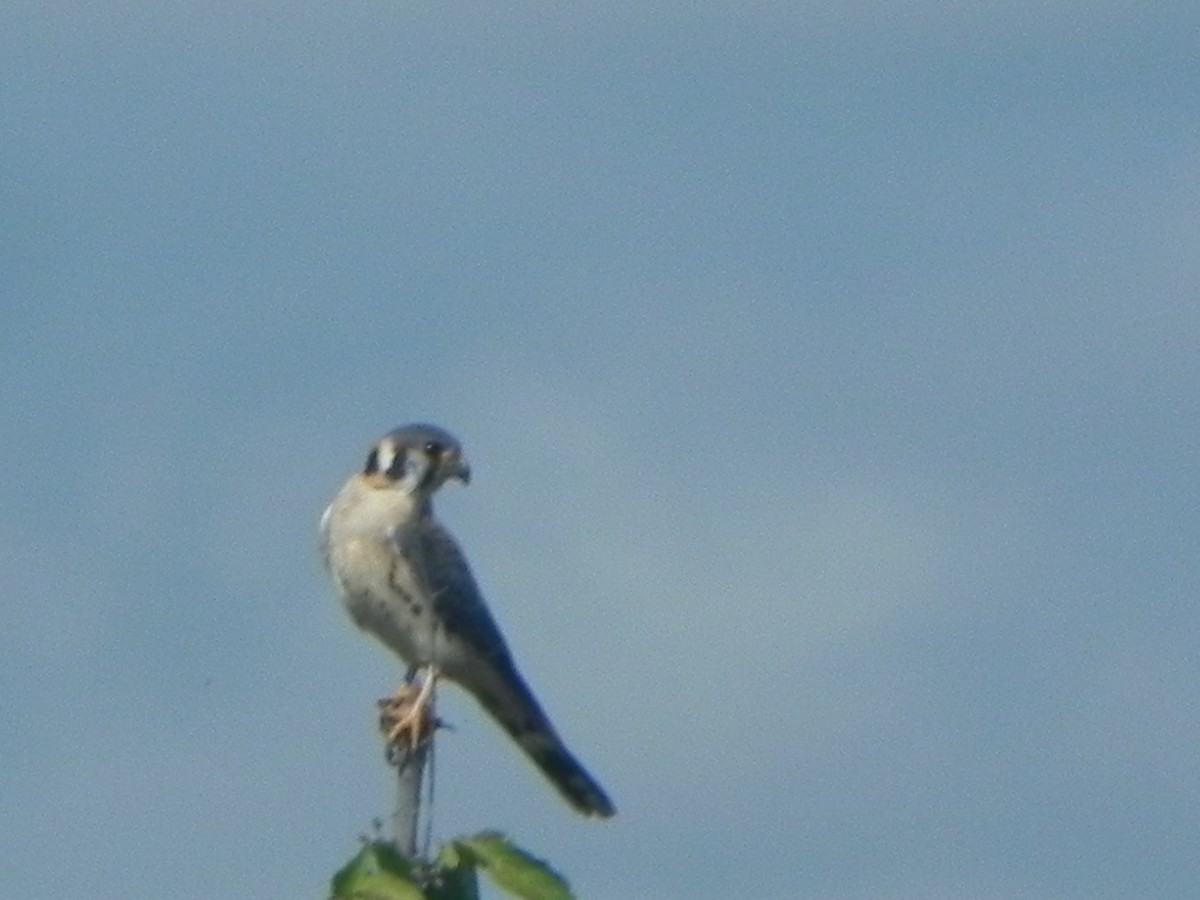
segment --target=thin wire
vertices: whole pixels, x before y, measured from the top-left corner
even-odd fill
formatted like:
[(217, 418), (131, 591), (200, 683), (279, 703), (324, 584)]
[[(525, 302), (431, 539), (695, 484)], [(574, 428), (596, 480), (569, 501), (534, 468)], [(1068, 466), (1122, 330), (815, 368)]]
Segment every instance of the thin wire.
[(437, 722), (436, 706), (437, 694), (437, 683), (435, 679), (430, 694), (429, 707), (433, 724), (427, 749), (426, 771), (424, 776), (426, 784), (426, 805), (425, 824), (421, 857), (428, 860), (432, 845), (434, 802), (434, 788), (435, 774)]

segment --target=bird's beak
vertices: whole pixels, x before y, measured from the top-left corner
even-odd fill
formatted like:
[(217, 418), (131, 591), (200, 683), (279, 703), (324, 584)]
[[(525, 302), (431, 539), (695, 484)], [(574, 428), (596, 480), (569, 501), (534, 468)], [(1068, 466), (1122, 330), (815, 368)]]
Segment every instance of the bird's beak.
[(455, 461), (448, 477), (459, 480), (462, 484), (466, 485), (470, 483), (471, 475), (471, 469), (468, 461), (464, 457), (460, 457)]

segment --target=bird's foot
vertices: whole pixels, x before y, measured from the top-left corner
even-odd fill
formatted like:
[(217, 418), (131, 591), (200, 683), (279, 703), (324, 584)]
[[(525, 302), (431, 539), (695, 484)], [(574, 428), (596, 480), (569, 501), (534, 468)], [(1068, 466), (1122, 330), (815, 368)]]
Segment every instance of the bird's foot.
[(433, 696), (437, 675), (433, 666), (424, 670), (423, 677), (418, 681), (414, 679), (408, 681), (391, 696), (378, 701), (377, 705), (380, 711), (380, 728), (386, 739), (389, 758), (412, 752), (431, 739), (436, 729), (444, 725), (434, 714)]

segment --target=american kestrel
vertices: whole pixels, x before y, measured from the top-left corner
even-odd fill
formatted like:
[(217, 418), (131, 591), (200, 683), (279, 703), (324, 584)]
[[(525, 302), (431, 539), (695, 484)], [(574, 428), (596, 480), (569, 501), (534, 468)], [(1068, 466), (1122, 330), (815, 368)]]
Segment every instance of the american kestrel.
[(487, 607), (459, 545), (433, 515), (432, 496), (450, 478), (467, 484), (471, 471), (458, 441), (445, 430), (429, 424), (410, 424), (387, 433), (371, 448), (362, 471), (350, 477), (321, 517), (319, 545), (336, 590), (354, 622), (401, 657), (413, 671), (426, 669), (426, 686), (441, 676), (461, 686), (499, 723), (574, 808), (587, 816), (609, 817), (616, 811), (602, 788), (567, 749), (516, 668), (505, 641)]

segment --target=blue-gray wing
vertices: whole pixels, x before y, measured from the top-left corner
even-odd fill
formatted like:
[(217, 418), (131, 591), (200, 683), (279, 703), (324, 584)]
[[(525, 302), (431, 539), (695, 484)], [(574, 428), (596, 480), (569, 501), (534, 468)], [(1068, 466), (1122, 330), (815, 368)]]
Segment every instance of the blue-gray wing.
[(567, 749), (514, 664), (501, 632), (490, 614), (464, 556), (453, 537), (429, 515), (425, 515), (417, 530), (424, 577), (433, 595), (433, 606), (448, 639), (465, 646), (471, 659), (457, 671), (446, 669), (445, 674), (466, 689), (518, 744), (572, 806), (583, 814), (605, 817), (614, 815), (614, 807), (602, 788)]
[(501, 671), (512, 670), (513, 663), (505, 641), (483, 598), (464, 555), (451, 534), (431, 517), (426, 515), (421, 521), (418, 531), (423, 572), (433, 597), (434, 610), (449, 638), (461, 640), (480, 658)]

